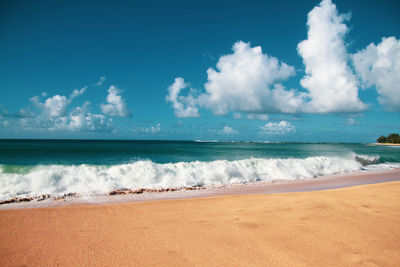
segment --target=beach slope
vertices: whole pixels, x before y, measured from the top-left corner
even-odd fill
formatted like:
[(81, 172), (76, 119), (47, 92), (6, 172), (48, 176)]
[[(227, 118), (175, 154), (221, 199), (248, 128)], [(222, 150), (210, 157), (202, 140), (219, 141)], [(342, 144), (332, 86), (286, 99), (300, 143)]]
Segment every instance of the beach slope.
[(74, 206), (0, 211), (0, 266), (86, 266), (177, 265), (183, 266), (196, 265), (230, 266), (235, 265), (258, 266), (262, 265), (299, 266), (342, 266), (358, 264), (372, 266), (400, 266), (400, 182), (392, 182), (321, 191), (293, 193), (225, 196), (196, 199), (187, 199), (86, 206)]

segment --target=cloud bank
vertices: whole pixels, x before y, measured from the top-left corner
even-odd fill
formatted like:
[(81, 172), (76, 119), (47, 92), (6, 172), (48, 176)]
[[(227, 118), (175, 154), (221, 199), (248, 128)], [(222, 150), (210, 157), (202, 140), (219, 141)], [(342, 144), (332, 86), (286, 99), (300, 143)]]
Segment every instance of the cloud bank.
[(33, 110), (29, 107), (16, 113), (11, 113), (6, 109), (0, 110), (0, 117), (4, 126), (12, 125), (14, 129), (21, 131), (27, 131), (46, 130), (56, 132), (56, 131), (83, 132), (110, 132), (115, 129), (112, 118), (117, 116), (126, 117), (130, 114), (125, 101), (120, 95), (121, 91), (114, 86), (109, 87), (107, 98), (107, 104), (101, 104), (101, 109), (104, 114), (98, 114), (90, 112), (90, 102), (86, 101), (80, 106), (71, 106), (74, 100), (85, 93), (88, 87), (86, 86), (80, 89), (76, 89), (68, 96), (57, 94), (47, 97), (47, 93), (42, 93), (41, 96), (33, 96), (30, 100), (33, 105)]
[(204, 91), (195, 97), (191, 94), (185, 97), (180, 95), (181, 91), (188, 86), (182, 77), (176, 78), (174, 83), (168, 89), (167, 101), (172, 102), (176, 117), (199, 117), (199, 107), (210, 110), (217, 115), (226, 115), (232, 112), (234, 118), (243, 118), (242, 113), (249, 119), (263, 118), (268, 120), (268, 114), (287, 114), (310, 113), (317, 114), (340, 113), (357, 113), (367, 110), (368, 105), (359, 99), (359, 91), (361, 86), (366, 87), (375, 86), (380, 96), (378, 100), (388, 111), (400, 111), (400, 76), (399, 43), (394, 37), (386, 38), (378, 45), (371, 44), (365, 49), (354, 55), (348, 53), (345, 40), (348, 29), (345, 23), (350, 19), (350, 14), (340, 14), (331, 0), (324, 0), (307, 14), (307, 38), (297, 45), (297, 50), (303, 61), (305, 68), (305, 74), (299, 81), (303, 89), (286, 89), (282, 83), (296, 74), (293, 67), (274, 57), (263, 52), (260, 46), (251, 47), (250, 43), (239, 41), (233, 45), (231, 54), (220, 56), (215, 68), (208, 68), (207, 73), (207, 81), (204, 85)]
[[(42, 102), (38, 96), (31, 97), (31, 101), (38, 110), (39, 108), (40, 114), (34, 114), (30, 117), (19, 119), (19, 126), (23, 129), (31, 130), (34, 129), (46, 129), (52, 131), (59, 131), (63, 130), (72, 131), (95, 131), (104, 132), (111, 131), (112, 127), (112, 120), (101, 114), (94, 114), (89, 111), (90, 102), (86, 101), (82, 106), (73, 108), (71, 112), (67, 112), (67, 108), (71, 104), (73, 99), (81, 95), (86, 92), (87, 87), (83, 87), (81, 90), (75, 89), (68, 97), (61, 95), (56, 95), (49, 97)], [(48, 94), (42, 94), (43, 97)]]

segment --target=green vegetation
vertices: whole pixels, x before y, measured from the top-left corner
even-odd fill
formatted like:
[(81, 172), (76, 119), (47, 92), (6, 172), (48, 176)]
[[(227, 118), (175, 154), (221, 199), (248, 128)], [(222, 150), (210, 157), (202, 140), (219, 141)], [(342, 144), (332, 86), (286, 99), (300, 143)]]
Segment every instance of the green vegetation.
[(379, 143), (400, 143), (400, 135), (396, 133), (391, 133), (393, 134), (389, 134), (388, 137), (383, 136), (383, 135), (378, 138), (377, 141)]

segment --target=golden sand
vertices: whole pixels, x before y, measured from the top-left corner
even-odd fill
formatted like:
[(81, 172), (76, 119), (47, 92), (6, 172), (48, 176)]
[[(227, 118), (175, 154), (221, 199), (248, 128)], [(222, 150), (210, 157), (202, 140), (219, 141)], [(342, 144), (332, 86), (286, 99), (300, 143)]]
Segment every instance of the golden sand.
[(398, 143), (371, 143), (371, 145), (387, 146), (400, 146), (400, 144)]
[(400, 182), (385, 183), (322, 191), (257, 195), (239, 195), (197, 199), (171, 200), (105, 205), (59, 207), (0, 211), (0, 266), (79, 266), (178, 265), (182, 266), (199, 265), (226, 266), (348, 266), (353, 265), (378, 266), (400, 266)]

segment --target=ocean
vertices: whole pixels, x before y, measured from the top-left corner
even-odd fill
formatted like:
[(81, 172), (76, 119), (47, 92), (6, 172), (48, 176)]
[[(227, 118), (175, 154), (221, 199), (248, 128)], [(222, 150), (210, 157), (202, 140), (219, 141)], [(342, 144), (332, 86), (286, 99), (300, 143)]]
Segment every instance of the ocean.
[(310, 179), (326, 175), (364, 171), (386, 170), (400, 167), (400, 147), (381, 146), (353, 143), (284, 143), (250, 142), (200, 141), (132, 141), (100, 140), (0, 140), (0, 201), (16, 197), (33, 197), (44, 194), (58, 195), (72, 193), (87, 196), (108, 195), (112, 190), (146, 188), (151, 189), (174, 188), (201, 186), (217, 186), (242, 183), (270, 182), (276, 180)]

